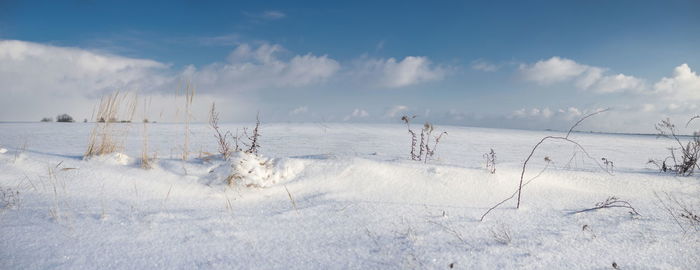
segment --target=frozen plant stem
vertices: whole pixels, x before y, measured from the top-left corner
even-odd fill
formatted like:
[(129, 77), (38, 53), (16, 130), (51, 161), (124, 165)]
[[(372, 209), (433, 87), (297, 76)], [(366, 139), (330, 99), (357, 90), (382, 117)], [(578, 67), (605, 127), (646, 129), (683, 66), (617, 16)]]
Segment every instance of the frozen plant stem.
[(255, 127), (252, 132), (253, 132), (252, 136), (251, 136), (247, 134), (247, 130), (244, 128), (244, 133), (249, 140), (250, 142), (249, 148), (245, 151), (247, 153), (256, 155), (258, 154), (258, 150), (260, 146), (258, 141), (260, 136), (259, 129), (260, 126), (259, 113), (256, 117), (256, 123)]
[(595, 204), (595, 207), (581, 210), (570, 213), (575, 214), (586, 212), (593, 211), (606, 208), (625, 208), (630, 209), (633, 215), (642, 216), (636, 211), (635, 207), (634, 209), (628, 201), (621, 200), (614, 196), (612, 196), (601, 202)]
[[(410, 154), (411, 160), (420, 161), (427, 163), (428, 159), (435, 154), (435, 150), (441, 139), (443, 135), (447, 135), (447, 132), (443, 132), (439, 135), (435, 137), (433, 147), (430, 147), (430, 141), (431, 135), (434, 130), (434, 126), (428, 122), (426, 122), (421, 130), (420, 137), (420, 144), (418, 141), (416, 132), (411, 129), (410, 124), (410, 120), (416, 118), (416, 114), (410, 117), (404, 115), (401, 119), (406, 125), (408, 131), (411, 136), (411, 149)], [(417, 154), (416, 149), (417, 145), (419, 149)]]
[[(526, 169), (527, 164), (532, 157), (539, 146), (547, 140), (562, 140), (574, 144), (590, 158), (592, 158), (585, 149), (577, 142), (569, 139), (569, 137), (575, 128), (582, 122), (586, 119), (592, 116), (608, 111), (608, 109), (603, 109), (587, 115), (583, 117), (572, 126), (564, 137), (558, 136), (547, 136), (543, 138), (534, 146), (526, 160), (524, 161), (521, 173), (518, 191), (516, 208), (519, 208), (521, 200), (521, 195), (523, 183), (524, 176)], [(599, 167), (603, 168), (600, 164), (596, 161)]]
[[(217, 140), (219, 147), (219, 152), (224, 160), (228, 160), (231, 154), (230, 144), (227, 139), (232, 134), (228, 131), (222, 133), (219, 126), (219, 114), (216, 110), (215, 103), (212, 103), (210, 114), (209, 122), (210, 126), (215, 132), (214, 136)], [(237, 138), (233, 138), (236, 140), (236, 146), (237, 144)], [(238, 150), (237, 146), (235, 150)]]
[[(526, 160), (524, 161), (518, 187), (514, 194), (490, 208), (481, 216), (480, 221), (483, 221), (486, 215), (499, 206), (511, 199), (517, 194), (517, 200), (516, 209), (519, 209), (521, 198), (522, 188), (533, 179), (524, 184), (524, 176), (528, 163), (533, 156), (535, 152), (541, 144), (548, 140), (559, 140), (571, 143), (583, 152), (586, 156), (594, 161), (602, 170), (607, 172), (610, 174), (596, 159), (592, 158), (588, 152), (576, 141), (569, 139), (570, 135), (579, 124), (586, 119), (595, 115), (608, 111), (610, 109), (604, 109), (586, 115), (579, 120), (573, 125), (571, 127), (565, 136), (547, 136), (541, 139), (532, 149)], [(545, 160), (548, 166), (551, 160), (546, 156)], [(537, 175), (539, 176), (544, 171), (544, 170)]]

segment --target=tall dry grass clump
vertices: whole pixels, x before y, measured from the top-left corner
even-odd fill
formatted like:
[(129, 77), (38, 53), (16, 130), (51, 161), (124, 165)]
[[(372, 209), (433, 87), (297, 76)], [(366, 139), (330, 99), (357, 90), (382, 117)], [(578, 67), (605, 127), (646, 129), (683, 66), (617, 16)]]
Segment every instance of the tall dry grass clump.
[(183, 146), (182, 160), (184, 161), (188, 160), (189, 156), (189, 141), (190, 129), (191, 113), (191, 109), (193, 101), (195, 94), (195, 89), (193, 85), (188, 81), (186, 84), (184, 91), (185, 99), (185, 117), (184, 121), (185, 125), (185, 130)]
[(97, 122), (90, 135), (87, 149), (84, 155), (84, 158), (109, 154), (123, 150), (125, 137), (128, 132), (129, 124), (121, 126), (119, 124), (121, 116), (122, 122), (130, 123), (136, 110), (137, 102), (137, 97), (135, 94), (131, 95), (127, 93), (123, 94), (118, 91), (102, 97), (93, 117)]
[(144, 109), (143, 131), (142, 135), (143, 139), (142, 151), (141, 160), (141, 168), (146, 169), (152, 169), (151, 160), (152, 159), (149, 155), (149, 151), (148, 142), (149, 139), (148, 134), (148, 126), (149, 122), (147, 117), (149, 108), (150, 107), (151, 99), (149, 98), (144, 100), (144, 104), (143, 111)]

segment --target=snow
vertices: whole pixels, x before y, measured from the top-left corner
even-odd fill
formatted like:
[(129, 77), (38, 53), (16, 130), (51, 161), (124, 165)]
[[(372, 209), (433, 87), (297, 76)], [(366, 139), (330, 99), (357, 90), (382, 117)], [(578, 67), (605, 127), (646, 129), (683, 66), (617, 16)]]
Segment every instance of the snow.
[(295, 162), (288, 159), (272, 159), (242, 151), (234, 152), (230, 159), (211, 170), (209, 174), (206, 178), (209, 185), (218, 183), (237, 186), (266, 188), (286, 179), (293, 179), (296, 174), (303, 169), (303, 163), (298, 161)]
[[(0, 268), (7, 269), (193, 269), (309, 269), (386, 268), (473, 269), (529, 268), (533, 269), (612, 268), (613, 261), (622, 268), (667, 269), (696, 269), (700, 264), (700, 231), (682, 219), (685, 233), (656, 197), (667, 193), (700, 213), (700, 182), (697, 176), (679, 177), (661, 173), (646, 164), (649, 158), (666, 157), (670, 141), (652, 136), (578, 133), (571, 135), (597, 160), (593, 161), (567, 143), (546, 143), (534, 155), (524, 177), (529, 180), (548, 167), (523, 190), (520, 210), (512, 200), (479, 221), (483, 212), (516, 191), (523, 162), (538, 139), (558, 132), (509, 130), (440, 126), (435, 131), (447, 131), (432, 159), (426, 163), (409, 160), (410, 137), (402, 125), (334, 124), (262, 124), (260, 156), (237, 153), (228, 162), (205, 154), (217, 150), (211, 130), (204, 124), (191, 124), (191, 159), (185, 162), (180, 159), (185, 128), (177, 124), (153, 124), (149, 126), (149, 152), (156, 155), (152, 170), (140, 169), (142, 126), (123, 124), (129, 130), (123, 153), (82, 160), (93, 123), (1, 123), (0, 144), (8, 150), (0, 156), (0, 188), (18, 190), (21, 201), (16, 207), (0, 209)], [(592, 207), (612, 195), (629, 202), (642, 216), (632, 216), (626, 209), (614, 208), (575, 214), (571, 212)], [(486, 172), (483, 155), (493, 148), (497, 154), (496, 174)], [(602, 171), (596, 163), (602, 156), (616, 163), (612, 174)], [(226, 182), (226, 177), (236, 172), (242, 173), (232, 186)], [(246, 125), (221, 125), (233, 131)]]

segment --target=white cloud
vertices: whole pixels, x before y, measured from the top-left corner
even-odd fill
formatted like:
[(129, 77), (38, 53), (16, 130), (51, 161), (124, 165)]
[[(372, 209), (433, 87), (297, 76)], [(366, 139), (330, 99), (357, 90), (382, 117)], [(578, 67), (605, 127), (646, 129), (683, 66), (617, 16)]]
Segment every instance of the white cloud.
[(173, 78), (167, 75), (170, 66), (153, 60), (130, 58), (75, 48), (50, 46), (36, 43), (12, 40), (0, 40), (0, 91), (3, 95), (0, 99), (0, 120), (31, 120), (60, 113), (68, 113), (79, 119), (89, 118), (94, 104), (94, 100), (103, 94), (114, 90), (148, 92), (159, 91), (172, 84)]
[(582, 65), (568, 59), (557, 57), (556, 56), (546, 60), (541, 60), (532, 65), (521, 65), (520, 70), (525, 79), (546, 85), (569, 80), (583, 74), (588, 68), (588, 66)]
[(700, 99), (700, 77), (685, 63), (674, 69), (673, 77), (665, 77), (655, 84), (654, 87), (655, 92), (661, 94), (670, 99), (680, 101), (687, 99), (696, 100)]
[(261, 16), (262, 18), (270, 20), (274, 20), (281, 19), (286, 17), (286, 14), (280, 11), (274, 10), (270, 10), (262, 13)]
[(385, 117), (391, 118), (395, 118), (396, 117), (401, 113), (406, 112), (408, 109), (408, 107), (404, 105), (396, 105), (386, 110), (385, 115)]
[(29, 120), (62, 112), (75, 113), (78, 118), (88, 117), (96, 99), (105, 93), (116, 90), (138, 92), (143, 95), (173, 94), (182, 80), (192, 80), (198, 92), (198, 97), (215, 96), (217, 100), (230, 100), (238, 106), (228, 111), (255, 106), (256, 96), (248, 93), (241, 95), (235, 93), (262, 89), (303, 87), (323, 82), (340, 70), (340, 64), (326, 56), (317, 56), (310, 54), (292, 56), (285, 58), (277, 57), (286, 52), (281, 46), (265, 44), (254, 48), (245, 44), (240, 46), (230, 54), (225, 63), (215, 63), (199, 68), (190, 65), (181, 71), (173, 70), (171, 66), (152, 60), (131, 58), (76, 48), (62, 47), (12, 40), (0, 40), (0, 90), (4, 96), (0, 100), (0, 120)]
[(583, 114), (581, 110), (575, 107), (563, 108), (554, 111), (546, 107), (542, 109), (535, 107), (536, 108), (527, 109), (523, 108), (512, 112), (509, 118), (514, 118), (521, 119), (528, 118), (526, 119), (545, 120), (552, 119), (554, 118), (559, 119), (570, 120), (575, 119), (582, 116)]
[(344, 121), (347, 121), (354, 118), (364, 118), (369, 117), (369, 113), (366, 110), (362, 109), (356, 108), (352, 113), (344, 118)]
[(548, 108), (546, 108), (542, 110), (542, 116), (545, 118), (549, 118), (555, 113), (553, 112)]
[(378, 86), (392, 88), (396, 88), (408, 86), (430, 81), (441, 80), (447, 73), (444, 68), (434, 66), (427, 57), (417, 56), (408, 56), (399, 62), (395, 58), (383, 59), (365, 59), (358, 64), (355, 68), (355, 73), (363, 77), (369, 77), (370, 81), (374, 81)]
[(624, 91), (640, 91), (644, 89), (645, 85), (644, 80), (635, 77), (622, 74), (610, 75), (603, 75), (608, 69), (580, 64), (572, 60), (555, 56), (546, 60), (541, 60), (531, 65), (521, 65), (519, 69), (524, 79), (535, 82), (541, 85), (549, 85), (557, 83), (571, 82), (578, 88), (584, 90), (590, 90), (599, 93), (610, 93)]
[(66, 95), (95, 96), (114, 89), (150, 91), (170, 82), (168, 78), (161, 73), (168, 69), (167, 65), (152, 60), (129, 58), (73, 48), (49, 46), (35, 43), (12, 40), (0, 41), (0, 79), (4, 92), (40, 95), (62, 96)]
[(302, 114), (308, 112), (308, 107), (306, 106), (300, 106), (290, 111), (290, 115), (295, 115)]
[(340, 68), (340, 63), (326, 56), (317, 56), (310, 54), (292, 56), (289, 60), (278, 59), (277, 55), (285, 50), (280, 46), (264, 44), (256, 48), (244, 44), (237, 47), (229, 56), (226, 63), (216, 63), (205, 66), (199, 70), (192, 68), (184, 73), (192, 77), (198, 87), (216, 92), (241, 92), (261, 89), (301, 87), (322, 82), (334, 75)]
[(472, 66), (471, 64), (472, 69), (482, 71), (488, 72), (492, 72), (497, 71), (499, 67), (494, 64), (493, 64), (481, 59), (472, 62)]
[(628, 76), (623, 74), (618, 74), (613, 76), (605, 76), (601, 78), (596, 83), (594, 87), (597, 92), (604, 93), (608, 93), (615, 92), (621, 90), (641, 90), (644, 86), (644, 81), (641, 79), (632, 76)]

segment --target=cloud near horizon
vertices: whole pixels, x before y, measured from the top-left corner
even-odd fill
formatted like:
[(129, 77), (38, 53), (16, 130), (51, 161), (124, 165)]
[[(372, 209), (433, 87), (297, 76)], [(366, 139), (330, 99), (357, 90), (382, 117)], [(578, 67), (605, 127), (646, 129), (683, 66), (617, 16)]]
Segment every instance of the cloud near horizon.
[[(89, 115), (96, 99), (106, 93), (116, 90), (135, 91), (143, 95), (172, 96), (183, 80), (191, 80), (197, 88), (200, 100), (216, 100), (221, 110), (237, 110), (232, 115), (246, 119), (244, 113), (257, 111), (264, 95), (307, 89), (315, 89), (313, 94), (338, 100), (354, 95), (348, 91), (330, 91), (325, 89), (394, 89), (441, 81), (456, 68), (433, 63), (427, 56), (407, 56), (403, 58), (374, 58), (362, 57), (343, 63), (326, 55), (317, 55), (312, 53), (296, 54), (277, 44), (262, 43), (256, 46), (244, 43), (233, 48), (226, 58), (218, 62), (197, 66), (192, 65), (180, 68), (153, 60), (127, 57), (79, 48), (55, 46), (15, 40), (0, 40), (0, 78), (3, 97), (0, 101), (0, 120), (31, 120), (64, 112), (80, 112), (79, 119)], [(635, 123), (636, 112), (661, 115), (676, 115), (697, 114), (696, 100), (700, 100), (700, 77), (687, 63), (676, 66), (672, 73), (652, 84), (645, 79), (618, 73), (611, 73), (608, 68), (586, 65), (562, 57), (552, 57), (529, 64), (521, 64), (516, 71), (526, 81), (544, 86), (565, 85), (591, 93), (625, 93), (625, 101), (620, 105), (628, 123)], [(546, 101), (533, 108), (516, 110), (505, 107), (486, 115), (477, 111), (450, 111), (443, 117), (436, 104), (425, 105), (410, 99), (386, 100), (382, 103), (360, 101), (337, 109), (317, 101), (300, 100), (296, 108), (278, 102), (270, 106), (284, 108), (278, 115), (307, 119), (315, 117), (353, 121), (386, 121), (414, 111), (435, 111), (430, 119), (456, 124), (476, 123), (487, 126), (504, 121), (504, 125), (523, 126), (518, 120), (532, 120), (548, 127), (557, 121), (565, 123), (585, 110), (576, 108), (600, 106), (596, 104), (553, 104)], [(490, 71), (499, 67), (481, 61), (471, 63), (473, 70)], [(367, 91), (361, 94), (368, 100), (383, 96), (380, 92)], [(635, 97), (634, 102), (626, 97)], [(310, 113), (309, 107), (316, 108)], [(349, 82), (356, 85), (345, 86)]]
[(439, 66), (435, 66), (427, 57), (419, 56), (406, 56), (403, 60), (399, 61), (394, 58), (382, 59), (364, 59), (356, 64), (353, 72), (361, 78), (370, 80), (377, 86), (387, 88), (399, 88), (432, 81), (438, 81), (444, 78), (448, 74), (447, 69)]
[(607, 68), (598, 67), (581, 64), (569, 59), (554, 56), (546, 60), (541, 60), (533, 64), (520, 64), (519, 71), (525, 80), (534, 82), (541, 85), (550, 85), (558, 83), (572, 82), (576, 88), (583, 90), (589, 90), (598, 93), (608, 93), (628, 91), (635, 92), (639, 92), (645, 90), (645, 80), (620, 73), (613, 75), (606, 75)]
[(3, 83), (2, 89), (5, 93), (55, 96), (76, 95), (94, 97), (118, 89), (154, 89), (166, 84), (171, 80), (164, 74), (170, 67), (154, 60), (130, 58), (85, 50), (76, 48), (52, 46), (13, 40), (0, 40), (0, 79)]
[[(365, 65), (349, 65), (344, 73), (340, 62), (326, 55), (302, 54), (292, 54), (280, 45), (264, 43), (256, 47), (244, 43), (236, 46), (224, 61), (200, 66), (189, 65), (179, 70), (168, 64), (148, 59), (133, 58), (79, 48), (55, 46), (16, 40), (0, 40), (0, 81), (4, 82), (1, 87), (4, 97), (0, 103), (1, 120), (33, 119), (40, 115), (45, 115), (46, 104), (56, 104), (52, 110), (71, 111), (79, 104), (86, 104), (82, 107), (92, 108), (93, 104), (89, 104), (104, 94), (117, 90), (137, 92), (148, 95), (172, 95), (183, 81), (192, 81), (198, 92), (213, 98), (217, 96), (251, 101), (255, 100), (255, 92), (268, 89), (288, 89), (315, 87), (350, 74), (361, 74), (365, 76), (358, 80), (362, 87), (398, 88), (441, 79), (445, 74), (441, 67), (436, 67), (425, 57), (409, 56), (398, 62), (394, 59), (362, 60)], [(18, 101), (31, 104), (18, 105)]]
[[(654, 106), (659, 108), (664, 107), (673, 108), (692, 101), (700, 100), (700, 77), (686, 62), (674, 68), (672, 76), (662, 78), (651, 86), (646, 83), (647, 80), (622, 74), (607, 75), (608, 68), (597, 67), (581, 64), (572, 60), (555, 56), (545, 60), (541, 60), (533, 64), (521, 64), (518, 70), (525, 80), (534, 82), (540, 85), (547, 86), (559, 83), (568, 83), (579, 89), (592, 91), (599, 94), (622, 92), (638, 96), (648, 96), (654, 98), (653, 102), (669, 104), (666, 106)], [(690, 106), (681, 106), (687, 108)]]
[(336, 74), (341, 64), (325, 55), (317, 56), (310, 54), (296, 55), (288, 59), (281, 59), (278, 55), (286, 50), (278, 45), (261, 44), (258, 48), (253, 48), (247, 44), (242, 44), (229, 54), (226, 62), (209, 64), (199, 69), (191, 65), (182, 73), (184, 77), (189, 77), (200, 88), (213, 92), (221, 93), (242, 92), (274, 88), (294, 88), (311, 85), (323, 82)]

